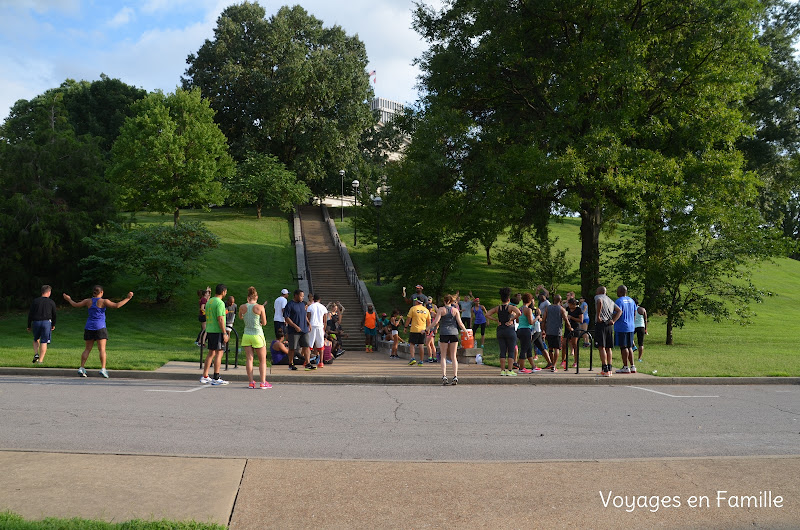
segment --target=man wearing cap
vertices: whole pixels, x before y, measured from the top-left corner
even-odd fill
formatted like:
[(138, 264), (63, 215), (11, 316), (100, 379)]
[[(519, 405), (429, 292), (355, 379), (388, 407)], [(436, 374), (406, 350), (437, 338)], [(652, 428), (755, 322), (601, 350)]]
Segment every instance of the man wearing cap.
[[(413, 298), (413, 305), (410, 309), (405, 320), (405, 326), (406, 332), (411, 327), (411, 332), (409, 339), (411, 359), (408, 364), (412, 366), (417, 364), (422, 365), (424, 362), (424, 358), (426, 331), (431, 322), (430, 312), (424, 306), (421, 298)], [(415, 348), (418, 344), (420, 352), (419, 362), (415, 358)]]
[(390, 320), (385, 312), (379, 316), (378, 321), (378, 334), (381, 340), (387, 340), (391, 341), (391, 335)]
[(406, 303), (414, 305), (413, 304), (415, 300), (419, 299), (423, 305), (427, 304), (429, 300), (427, 296), (422, 293), (423, 289), (422, 285), (417, 284), (415, 288), (416, 288), (416, 293), (412, 294), (410, 298), (406, 297), (406, 289), (407, 288), (403, 287), (402, 294)]
[(285, 288), (281, 290), (281, 295), (275, 299), (274, 306), (274, 327), (276, 338), (279, 329), (281, 329), (284, 337), (287, 336), (288, 332), (285, 321), (284, 314), (284, 310), (288, 302), (289, 291)]

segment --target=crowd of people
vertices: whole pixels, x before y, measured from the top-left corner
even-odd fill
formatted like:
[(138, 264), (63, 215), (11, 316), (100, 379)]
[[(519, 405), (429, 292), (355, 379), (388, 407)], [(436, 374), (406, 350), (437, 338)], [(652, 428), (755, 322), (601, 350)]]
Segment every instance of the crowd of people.
[[(367, 353), (375, 350), (378, 338), (392, 342), (390, 358), (399, 358), (400, 330), (407, 331), (411, 357), (408, 366), (441, 362), (443, 385), (458, 384), (458, 363), (456, 355), (460, 333), (466, 334), (471, 329), (478, 347), (484, 348), (487, 321), (496, 321), (501, 377), (546, 370), (566, 370), (581, 340), (586, 347), (593, 336), (601, 358), (601, 376), (610, 377), (612, 373), (637, 373), (633, 353), (638, 350), (638, 360), (642, 359), (648, 322), (647, 311), (629, 296), (624, 285), (618, 286), (616, 300), (610, 299), (604, 286), (598, 287), (594, 298), (595, 324), (592, 334), (588, 334), (589, 304), (570, 291), (564, 300), (560, 294), (551, 295), (543, 286), (537, 286), (536, 295), (529, 293), (512, 294), (508, 286), (499, 290), (500, 304), (487, 310), (471, 292), (462, 298), (459, 293), (444, 295), (441, 307), (425, 294), (418, 284), (409, 297), (403, 287), (403, 299), (411, 306), (405, 316), (396, 308), (388, 316), (369, 305), (361, 321)], [(238, 306), (224, 284), (217, 284), (212, 297), (210, 286), (198, 291), (200, 329), (195, 344), (207, 344), (208, 350), (200, 383), (214, 385), (228, 385), (220, 376), (220, 364), (237, 315), (245, 324), (241, 343), (246, 355), (246, 369), (250, 388), (272, 388), (266, 380), (267, 353), (273, 365), (287, 365), (289, 370), (297, 370), (300, 363), (306, 371), (320, 369), (342, 355), (342, 323), (344, 308), (338, 301), (323, 305), (318, 294), (312, 294), (306, 302), (304, 290), (296, 289), (289, 300), (289, 290), (283, 289), (273, 304), (274, 338), (268, 348), (263, 328), (267, 323), (267, 307), (258, 303), (258, 293), (253, 286), (248, 289), (246, 304)], [(118, 303), (105, 298), (102, 286), (93, 287), (92, 297), (76, 302), (66, 293), (62, 296), (72, 307), (87, 307), (88, 316), (84, 332), (85, 345), (78, 374), (86, 378), (85, 364), (96, 343), (101, 363), (100, 375), (107, 378), (106, 359), (107, 330), (105, 318), (106, 308), (122, 308), (133, 296), (132, 291)], [(27, 330), (33, 334), (34, 363), (43, 363), (56, 323), (56, 306), (51, 298), (52, 288), (46, 284), (30, 307)], [(616, 344), (620, 349), (622, 367), (613, 371), (612, 350)], [(254, 360), (257, 356), (259, 363), (259, 382), (254, 379)], [(453, 365), (452, 379), (448, 378), (447, 365)], [(540, 355), (545, 361), (544, 369), (537, 365)], [(439, 348), (437, 353), (434, 337), (438, 331)]]

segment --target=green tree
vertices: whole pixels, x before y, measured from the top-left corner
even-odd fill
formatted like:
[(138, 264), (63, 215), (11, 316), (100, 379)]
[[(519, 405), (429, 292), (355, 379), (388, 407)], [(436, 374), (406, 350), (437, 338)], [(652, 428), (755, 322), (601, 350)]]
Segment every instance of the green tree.
[(257, 218), (261, 218), (262, 208), (275, 208), (285, 213), (290, 213), (297, 204), (305, 203), (311, 195), (311, 191), (303, 182), (299, 182), (293, 172), (287, 170), (284, 164), (277, 160), (274, 156), (262, 154), (251, 154), (237, 166), (237, 172), (226, 184), (229, 194), (228, 202), (234, 205), (243, 206), (256, 206)]
[(179, 89), (173, 94), (153, 93), (133, 104), (134, 117), (126, 119), (119, 136), (112, 147), (112, 160), (107, 176), (122, 189), (121, 201), (126, 208), (135, 212), (144, 208), (160, 213), (173, 213), (175, 226), (179, 223), (180, 208), (195, 205), (207, 208), (210, 204), (222, 202), (224, 198), (222, 182), (233, 174), (235, 166), (229, 154), (225, 137), (213, 120), (214, 113), (207, 100), (202, 99), (198, 89), (188, 91)]
[(518, 279), (527, 290), (534, 291), (537, 285), (544, 285), (550, 293), (557, 293), (560, 285), (573, 279), (575, 272), (573, 268), (573, 261), (567, 258), (569, 248), (557, 249), (558, 237), (543, 239), (528, 231), (524, 231), (511, 237), (512, 246), (501, 248), (499, 256), (500, 262), (508, 269), (514, 273), (514, 277)]
[(237, 160), (243, 160), (250, 151), (274, 155), (319, 195), (338, 190), (327, 182), (357, 158), (360, 134), (374, 122), (367, 103), (373, 97), (366, 72), (367, 56), (363, 43), (355, 36), (347, 36), (340, 26), (327, 27), (299, 6), (280, 8), (276, 14), (268, 18), (263, 7), (253, 1), (227, 7), (218, 18), (213, 39), (205, 42), (197, 53), (189, 55), (183, 84), (185, 88), (198, 87), (217, 112), (216, 119), (231, 144), (232, 152)]
[(117, 216), (112, 189), (104, 179), (105, 161), (97, 140), (90, 136), (76, 137), (64, 104), (64, 93), (58, 90), (50, 90), (30, 101), (22, 100), (15, 103), (9, 116), (0, 128), (0, 205), (0, 260), (0, 307), (18, 307), (45, 283), (53, 285), (55, 289), (64, 288), (80, 277), (77, 262), (86, 250), (81, 240)]
[(86, 239), (90, 254), (79, 262), (83, 272), (83, 279), (85, 283), (109, 282), (119, 275), (124, 274), (139, 278), (136, 289), (143, 297), (161, 303), (168, 302), (178, 289), (186, 284), (190, 278), (199, 274), (202, 256), (212, 249), (218, 247), (218, 238), (201, 223), (193, 221), (185, 221), (176, 225), (154, 225), (138, 228), (133, 228), (117, 225)]
[(605, 221), (632, 207), (634, 199), (660, 178), (661, 170), (690, 156), (713, 165), (717, 156), (704, 156), (708, 151), (730, 151), (733, 140), (743, 133), (741, 105), (755, 83), (762, 51), (754, 38), (760, 9), (757, 0), (705, 0), (646, 2), (613, 1), (589, 4), (578, 0), (523, 2), (452, 0), (440, 11), (418, 5), (414, 20), (415, 29), (431, 44), (420, 60), (426, 106), (452, 108), (464, 113), (473, 121), (472, 132), (481, 144), (491, 144), (498, 159), (509, 163), (507, 170), (498, 172), (495, 190), (526, 209), (532, 205), (536, 212), (522, 214), (521, 220), (540, 217), (541, 201), (530, 205), (528, 189), (543, 197), (551, 197), (581, 216), (581, 293), (590, 299), (600, 279), (599, 235)]

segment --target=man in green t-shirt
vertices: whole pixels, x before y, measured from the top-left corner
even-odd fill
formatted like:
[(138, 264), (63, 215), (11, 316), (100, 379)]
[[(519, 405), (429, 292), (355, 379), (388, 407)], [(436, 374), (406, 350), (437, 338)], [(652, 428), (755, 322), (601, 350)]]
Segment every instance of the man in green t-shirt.
[[(215, 296), (210, 299), (206, 304), (206, 315), (207, 319), (206, 330), (207, 335), (208, 353), (204, 365), (203, 375), (199, 382), (206, 384), (219, 385), (226, 385), (229, 383), (220, 378), (220, 367), (222, 354), (229, 339), (228, 333), (226, 329), (226, 310), (225, 305), (222, 299), (227, 294), (227, 287), (223, 284), (217, 284), (215, 291)], [(210, 366), (212, 358), (214, 359), (214, 374), (213, 379), (209, 377)]]

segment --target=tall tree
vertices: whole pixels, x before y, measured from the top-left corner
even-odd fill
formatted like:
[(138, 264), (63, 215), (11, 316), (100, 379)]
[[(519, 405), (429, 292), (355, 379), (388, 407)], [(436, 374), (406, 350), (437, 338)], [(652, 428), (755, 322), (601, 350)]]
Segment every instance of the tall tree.
[[(741, 103), (754, 84), (761, 52), (754, 38), (758, 13), (757, 0), (707, 0), (639, 2), (620, 0), (590, 4), (580, 0), (504, 1), (451, 0), (440, 13), (420, 5), (415, 12), (414, 26), (431, 44), (420, 60), (426, 105), (458, 109), (474, 121), (474, 135), (494, 144), (501, 158), (503, 150), (529, 163), (523, 171), (499, 173), (496, 189), (511, 199), (521, 197), (527, 202), (527, 190), (545, 193), (581, 215), (581, 293), (590, 298), (600, 279), (599, 235), (605, 219), (632, 205), (632, 199), (658, 178), (662, 167), (649, 165), (665, 145), (674, 144), (668, 159), (696, 155), (696, 148), (730, 150), (730, 138), (741, 131)], [(714, 157), (699, 157), (713, 164)]]
[(366, 72), (367, 56), (363, 43), (355, 36), (348, 36), (340, 26), (327, 27), (299, 6), (280, 8), (276, 14), (268, 18), (263, 7), (253, 1), (227, 7), (218, 18), (213, 40), (206, 40), (197, 53), (189, 55), (183, 84), (185, 88), (198, 87), (217, 112), (216, 119), (231, 144), (232, 152), (237, 160), (243, 160), (250, 151), (274, 155), (318, 194), (335, 191), (325, 180), (356, 160), (360, 133), (374, 122), (368, 106), (372, 93)]
[(109, 178), (122, 188), (121, 200), (127, 208), (135, 212), (143, 208), (160, 213), (173, 213), (175, 226), (179, 223), (180, 208), (195, 205), (207, 208), (210, 204), (222, 202), (224, 198), (222, 182), (233, 174), (235, 166), (229, 154), (226, 139), (213, 119), (214, 112), (196, 89), (189, 91), (178, 89), (174, 94), (152, 93), (134, 105), (135, 116), (127, 119), (112, 149), (112, 162), (108, 172)]
[(263, 208), (275, 208), (285, 213), (291, 212), (295, 205), (305, 203), (309, 198), (311, 193), (309, 189), (303, 182), (299, 182), (294, 174), (273, 156), (261, 154), (251, 154), (242, 162), (238, 164), (236, 173), (224, 183), (229, 193), (228, 203), (235, 205), (256, 207), (257, 219), (261, 218)]
[(50, 90), (33, 99), (17, 101), (0, 130), (0, 216), (0, 276), (3, 286), (0, 295), (0, 307), (15, 306), (35, 293), (43, 283), (52, 284), (56, 289), (65, 287), (80, 278), (77, 264), (86, 249), (81, 240), (117, 216), (112, 190), (104, 178), (104, 157), (96, 139), (90, 136), (77, 137), (69, 121), (62, 90)]

